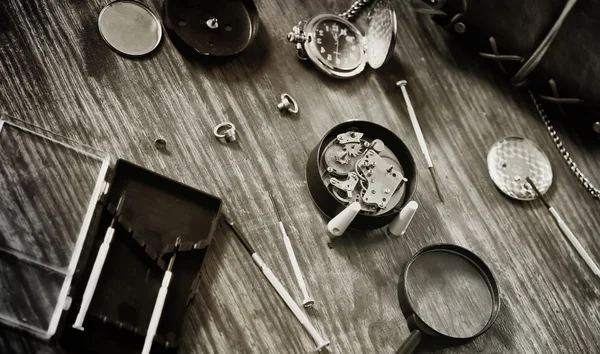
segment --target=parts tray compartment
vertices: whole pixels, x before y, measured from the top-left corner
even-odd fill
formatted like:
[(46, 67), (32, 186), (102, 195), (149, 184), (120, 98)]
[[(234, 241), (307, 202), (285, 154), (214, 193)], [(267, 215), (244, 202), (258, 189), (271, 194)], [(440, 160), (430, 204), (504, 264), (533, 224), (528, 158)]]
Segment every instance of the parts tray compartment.
[[(121, 159), (111, 168), (109, 156), (92, 148), (7, 116), (0, 118), (0, 188), (3, 200), (0, 206), (0, 294), (0, 325), (8, 325), (60, 345), (68, 353), (97, 353), (126, 354), (140, 353), (167, 263), (172, 255), (176, 239), (180, 237), (181, 243), (173, 269), (168, 293), (152, 348), (152, 353), (175, 353), (179, 346), (181, 326), (198, 287), (201, 267), (218, 221), (222, 202), (219, 198), (187, 186)], [(114, 227), (115, 233), (81, 331), (72, 327), (80, 308), (83, 293), (107, 229), (115, 215), (118, 201), (124, 195), (124, 202)]]

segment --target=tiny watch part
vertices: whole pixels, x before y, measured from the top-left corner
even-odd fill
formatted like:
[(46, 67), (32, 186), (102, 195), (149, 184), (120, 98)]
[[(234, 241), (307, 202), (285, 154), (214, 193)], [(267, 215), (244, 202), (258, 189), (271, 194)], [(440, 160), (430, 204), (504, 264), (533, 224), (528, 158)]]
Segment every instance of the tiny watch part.
[(229, 122), (224, 122), (214, 127), (213, 133), (216, 138), (222, 143), (226, 143), (231, 142), (236, 140), (236, 129), (234, 124)]
[(288, 40), (296, 45), (298, 57), (303, 60), (309, 60), (315, 64), (318, 69), (335, 78), (350, 78), (362, 73), (367, 63), (374, 69), (381, 67), (389, 58), (394, 49), (396, 39), (397, 25), (395, 12), (389, 0), (378, 0), (373, 5), (368, 15), (368, 27), (366, 37), (362, 35), (358, 28), (345, 18), (331, 14), (324, 14), (318, 15), (307, 21), (300, 22), (288, 35)]
[(286, 93), (283, 93), (280, 97), (280, 103), (277, 104), (277, 108), (282, 111), (282, 110), (286, 110), (291, 113), (295, 114), (298, 113), (299, 109), (298, 105), (294, 98), (290, 95)]

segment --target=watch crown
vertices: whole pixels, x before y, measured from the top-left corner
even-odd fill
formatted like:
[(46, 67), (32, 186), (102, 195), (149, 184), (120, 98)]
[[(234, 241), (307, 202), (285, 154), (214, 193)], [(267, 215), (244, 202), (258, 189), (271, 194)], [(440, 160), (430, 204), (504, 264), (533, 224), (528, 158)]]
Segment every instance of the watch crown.
[(306, 41), (310, 39), (308, 37), (304, 35), (304, 33), (300, 31), (297, 27), (294, 27), (294, 31), (289, 33), (288, 34), (287, 38), (289, 42), (296, 43), (303, 43), (308, 42)]

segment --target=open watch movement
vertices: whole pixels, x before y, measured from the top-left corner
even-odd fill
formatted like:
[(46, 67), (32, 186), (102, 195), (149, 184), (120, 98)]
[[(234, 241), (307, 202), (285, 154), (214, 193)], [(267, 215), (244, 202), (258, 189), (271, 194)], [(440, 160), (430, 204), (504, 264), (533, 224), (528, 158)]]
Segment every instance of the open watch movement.
[(355, 18), (372, 0), (357, 0), (346, 13), (338, 15), (328, 14), (320, 14), (307, 21), (302, 21), (297, 25), (293, 27), (293, 31), (288, 34), (288, 40), (296, 45), (298, 57), (303, 60), (310, 60), (322, 71), (335, 78), (351, 78), (362, 72), (367, 64), (375, 69), (379, 68), (387, 61), (394, 49), (396, 39), (397, 25), (395, 12), (389, 0), (376, 0), (372, 5), (368, 15), (368, 25), (367, 32), (364, 37), (357, 27), (349, 21)]

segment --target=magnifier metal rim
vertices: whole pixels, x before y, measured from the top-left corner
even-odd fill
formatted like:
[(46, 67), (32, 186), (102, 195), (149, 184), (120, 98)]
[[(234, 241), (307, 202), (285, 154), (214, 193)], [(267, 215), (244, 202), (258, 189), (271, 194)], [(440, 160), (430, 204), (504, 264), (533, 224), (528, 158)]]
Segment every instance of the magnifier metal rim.
[[(456, 341), (466, 341), (477, 337), (487, 331), (495, 321), (498, 315), (500, 308), (500, 295), (496, 280), (491, 271), (484, 261), (472, 252), (462, 247), (452, 244), (434, 244), (423, 248), (415, 253), (405, 266), (401, 279), (398, 286), (398, 295), (401, 308), (405, 302), (408, 308), (402, 309), (407, 319), (413, 315), (416, 319), (415, 324), (416, 328), (426, 335), (432, 335), (443, 338), (447, 338)], [(432, 327), (424, 321), (414, 309), (414, 304), (406, 288), (408, 276), (408, 272), (411, 266), (419, 256), (430, 252), (444, 252), (453, 254), (461, 257), (473, 265), (479, 272), (486, 282), (491, 293), (493, 305), (491, 314), (485, 326), (473, 336), (465, 337), (456, 337), (442, 333)]]
[[(129, 57), (140, 57), (145, 56), (153, 52), (157, 48), (161, 41), (163, 36), (163, 32), (162, 25), (160, 20), (157, 16), (149, 7), (144, 4), (134, 0), (115, 0), (103, 7), (98, 16), (97, 25), (98, 23), (98, 29), (103, 40), (112, 50), (122, 55)], [(105, 13), (109, 8), (118, 3), (129, 3), (137, 6), (145, 10), (152, 17), (154, 21), (158, 26), (158, 34), (156, 42), (151, 48), (142, 53), (136, 54), (132, 54), (124, 51), (113, 46), (111, 42), (106, 38), (101, 25), (100, 21), (105, 14)]]

